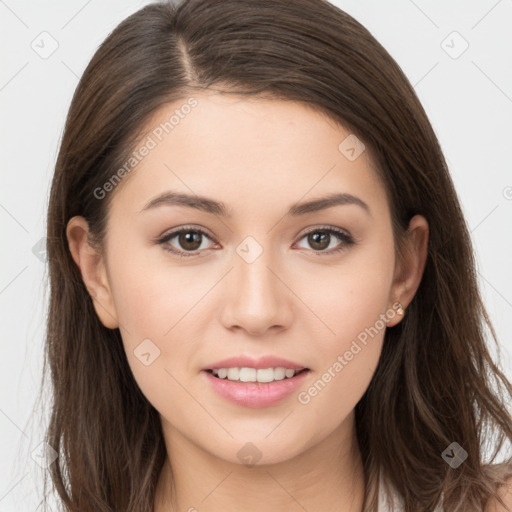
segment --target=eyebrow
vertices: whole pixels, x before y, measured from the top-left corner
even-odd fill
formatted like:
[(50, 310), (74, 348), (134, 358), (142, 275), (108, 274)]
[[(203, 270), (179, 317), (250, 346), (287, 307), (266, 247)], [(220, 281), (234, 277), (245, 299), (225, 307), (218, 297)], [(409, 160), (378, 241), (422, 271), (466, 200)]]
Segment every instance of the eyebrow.
[[(190, 207), (208, 213), (228, 218), (232, 217), (225, 203), (203, 196), (167, 191), (150, 200), (143, 208), (140, 213), (164, 205), (174, 205)], [(372, 216), (370, 208), (367, 203), (358, 197), (347, 193), (334, 193), (326, 196), (309, 201), (296, 203), (292, 205), (286, 215), (295, 217), (341, 205), (356, 205), (362, 208), (368, 215)]]

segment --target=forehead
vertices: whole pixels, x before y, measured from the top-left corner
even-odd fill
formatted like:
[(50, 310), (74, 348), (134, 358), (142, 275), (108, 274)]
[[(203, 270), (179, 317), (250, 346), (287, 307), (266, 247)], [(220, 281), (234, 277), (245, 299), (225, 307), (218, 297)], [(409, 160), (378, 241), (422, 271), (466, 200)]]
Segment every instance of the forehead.
[(115, 202), (128, 202), (140, 211), (151, 197), (169, 190), (215, 198), (226, 204), (233, 215), (256, 213), (262, 214), (262, 208), (281, 204), (282, 208), (300, 201), (335, 193), (353, 194), (374, 205), (377, 210), (387, 207), (384, 189), (378, 178), (368, 151), (350, 131), (310, 106), (298, 102), (204, 92), (182, 100), (162, 106), (145, 125), (136, 152), (145, 146), (150, 148), (134, 167)]

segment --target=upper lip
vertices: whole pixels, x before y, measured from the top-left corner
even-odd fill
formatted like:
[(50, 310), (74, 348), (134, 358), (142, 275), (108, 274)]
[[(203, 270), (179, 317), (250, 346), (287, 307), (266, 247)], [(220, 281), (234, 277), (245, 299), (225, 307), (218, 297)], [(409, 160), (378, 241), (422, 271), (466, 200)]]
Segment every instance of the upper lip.
[(262, 369), (282, 367), (299, 371), (307, 368), (304, 366), (286, 359), (270, 355), (266, 355), (259, 358), (253, 358), (249, 356), (244, 356), (232, 357), (218, 361), (208, 366), (203, 368), (203, 370), (208, 370), (224, 368), (247, 367), (249, 368)]

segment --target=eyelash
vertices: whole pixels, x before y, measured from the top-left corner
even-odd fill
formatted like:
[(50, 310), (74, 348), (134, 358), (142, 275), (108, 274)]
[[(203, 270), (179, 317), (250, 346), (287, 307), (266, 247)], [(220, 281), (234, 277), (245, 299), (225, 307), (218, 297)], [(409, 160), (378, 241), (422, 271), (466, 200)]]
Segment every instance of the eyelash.
[[(330, 234), (334, 234), (339, 239), (343, 242), (339, 247), (328, 251), (323, 251), (313, 250), (313, 253), (319, 256), (330, 255), (340, 252), (355, 244), (354, 238), (350, 235), (339, 229), (331, 227), (316, 227), (302, 235), (299, 240), (301, 240), (309, 234), (318, 232)], [(188, 253), (185, 251), (179, 251), (165, 245), (173, 238), (182, 233), (186, 233), (190, 232), (199, 233), (211, 239), (211, 237), (204, 230), (190, 226), (189, 225), (167, 234), (156, 240), (158, 244), (162, 245), (163, 249), (179, 257), (187, 258), (188, 257), (196, 256), (197, 252)]]

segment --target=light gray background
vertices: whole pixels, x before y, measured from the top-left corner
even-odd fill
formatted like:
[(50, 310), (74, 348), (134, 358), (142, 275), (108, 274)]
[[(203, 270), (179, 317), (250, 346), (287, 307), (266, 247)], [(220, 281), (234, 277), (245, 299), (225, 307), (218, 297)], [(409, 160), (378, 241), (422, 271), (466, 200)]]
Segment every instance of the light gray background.
[[(0, 312), (2, 325), (0, 388), (0, 512), (36, 510), (41, 500), (40, 468), (30, 455), (41, 442), (44, 422), (30, 415), (39, 388), (45, 316), (45, 263), (32, 250), (45, 234), (45, 218), (49, 187), (66, 113), (79, 77), (98, 46), (120, 21), (149, 2), (130, 0), (86, 0), (31, 2), (16, 0), (0, 1), (1, 66), (0, 71), (1, 152), (0, 223), (1, 227), (0, 278)], [(501, 343), (501, 366), (512, 379), (512, 157), (510, 151), (512, 134), (512, 0), (451, 1), (401, 0), (384, 2), (376, 0), (339, 0), (333, 2), (365, 25), (398, 62), (415, 88), (429, 116), (447, 159), (473, 238), (483, 296)], [(51, 55), (44, 55), (54, 44), (59, 46)], [(464, 39), (470, 46), (458, 56), (464, 48)]]

